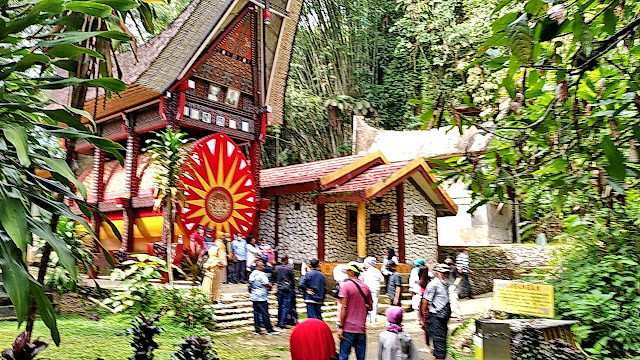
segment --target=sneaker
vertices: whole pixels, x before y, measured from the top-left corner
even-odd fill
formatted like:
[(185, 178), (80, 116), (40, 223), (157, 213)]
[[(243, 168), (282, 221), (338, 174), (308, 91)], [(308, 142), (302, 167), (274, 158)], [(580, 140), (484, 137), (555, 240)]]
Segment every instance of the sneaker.
[(275, 331), (271, 331), (266, 334), (269, 335), (276, 335), (280, 334), (280, 332), (278, 331), (273, 330)]

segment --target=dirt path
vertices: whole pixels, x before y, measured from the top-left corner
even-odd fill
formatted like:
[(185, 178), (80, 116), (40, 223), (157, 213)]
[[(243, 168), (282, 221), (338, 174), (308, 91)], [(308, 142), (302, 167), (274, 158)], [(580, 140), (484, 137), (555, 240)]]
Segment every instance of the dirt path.
[[(269, 359), (290, 359), (288, 348), (291, 329), (281, 330), (281, 334), (275, 336), (257, 335), (250, 333), (242, 335), (235, 340), (249, 347), (260, 349), (271, 349), (274, 355)], [(385, 320), (383, 316), (379, 314), (378, 323), (375, 327), (368, 326), (367, 331), (367, 360), (376, 360), (378, 334), (385, 330)], [(461, 302), (461, 312), (467, 318), (474, 314), (488, 309), (491, 303), (491, 294), (486, 294), (479, 297)], [(405, 314), (403, 325), (405, 331), (409, 332), (422, 349), (424, 346), (424, 333), (417, 323), (416, 312), (410, 312)], [(456, 327), (462, 322), (461, 320), (455, 321), (451, 320), (449, 324), (450, 330)], [(421, 352), (421, 359), (428, 360), (432, 360), (431, 354), (425, 352)], [(335, 323), (328, 324), (335, 334), (337, 329)], [(336, 335), (335, 336), (336, 346), (340, 343)], [(355, 359), (353, 351), (349, 359)], [(446, 360), (454, 360), (449, 355)]]

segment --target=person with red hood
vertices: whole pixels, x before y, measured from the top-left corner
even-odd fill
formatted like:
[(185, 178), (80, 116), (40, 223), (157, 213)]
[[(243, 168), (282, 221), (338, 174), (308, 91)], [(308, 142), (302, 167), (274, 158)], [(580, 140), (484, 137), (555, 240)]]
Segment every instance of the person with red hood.
[(330, 328), (324, 321), (313, 318), (310, 318), (297, 324), (292, 331), (290, 338), (290, 351), (292, 360), (333, 360), (337, 359), (334, 339)]

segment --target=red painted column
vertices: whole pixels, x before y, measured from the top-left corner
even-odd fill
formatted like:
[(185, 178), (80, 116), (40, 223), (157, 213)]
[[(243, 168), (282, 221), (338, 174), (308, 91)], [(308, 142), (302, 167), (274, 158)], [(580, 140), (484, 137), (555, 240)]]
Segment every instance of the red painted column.
[(405, 247), (405, 238), (404, 215), (404, 190), (403, 183), (401, 183), (396, 186), (396, 204), (398, 224), (397, 223), (398, 237), (398, 259), (400, 263), (404, 263), (406, 254)]
[(317, 231), (318, 241), (317, 256), (319, 261), (324, 261), (325, 253), (325, 204), (317, 204)]

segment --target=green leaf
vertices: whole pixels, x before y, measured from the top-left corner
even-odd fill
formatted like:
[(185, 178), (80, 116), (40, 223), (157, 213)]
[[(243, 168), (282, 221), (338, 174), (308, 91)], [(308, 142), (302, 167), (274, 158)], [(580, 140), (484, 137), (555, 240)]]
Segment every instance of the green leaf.
[(526, 63), (530, 61), (533, 49), (533, 45), (531, 31), (528, 24), (528, 18), (526, 13), (524, 13), (516, 20), (508, 25), (506, 29), (506, 35), (508, 43), (513, 53), (521, 62)]
[(9, 236), (20, 250), (26, 251), (27, 245), (30, 241), (30, 233), (28, 232), (26, 220), (27, 218), (25, 206), (20, 199), (18, 194), (8, 194), (4, 189), (0, 189), (0, 223)]
[(29, 224), (35, 235), (36, 235), (50, 244), (58, 256), (61, 265), (68, 271), (71, 278), (75, 280), (79, 277), (78, 276), (76, 261), (71, 251), (65, 242), (56, 235), (49, 227), (46, 223), (33, 219), (29, 219)]
[(36, 302), (38, 309), (38, 311), (43, 321), (49, 329), (52, 338), (55, 344), (59, 346), (60, 342), (60, 335), (57, 327), (55, 313), (54, 309), (49, 299), (44, 292), (42, 285), (38, 284), (34, 279), (30, 279), (29, 284), (29, 290)]
[(102, 18), (107, 17), (111, 15), (113, 10), (110, 6), (96, 2), (92, 1), (72, 1), (66, 5), (66, 10), (71, 11), (80, 12), (88, 15)]
[(23, 322), (27, 317), (29, 310), (29, 288), (24, 284), (28, 284), (30, 276), (21, 262), (19, 262), (22, 257), (20, 250), (16, 247), (13, 241), (2, 231), (0, 231), (0, 265), (3, 275), (3, 284), (10, 298), (15, 310), (19, 322)]
[(104, 57), (99, 53), (91, 49), (70, 44), (64, 44), (53, 47), (47, 51), (50, 55), (63, 58), (72, 58), (82, 54), (87, 54), (91, 56), (99, 59), (104, 61)]
[(603, 26), (603, 31), (611, 35), (615, 33), (616, 26), (617, 24), (618, 18), (615, 14), (614, 9), (615, 8), (611, 6), (606, 9), (604, 13)]
[(87, 193), (86, 188), (83, 183), (79, 181), (70, 168), (64, 159), (50, 158), (39, 156), (35, 156), (43, 161), (49, 166), (50, 170), (61, 175), (74, 184), (82, 196), (85, 198), (87, 197)]
[(96, 2), (107, 5), (113, 9), (115, 10), (122, 11), (128, 11), (133, 10), (139, 7), (140, 5), (136, 1), (128, 0), (95, 0)]
[(6, 139), (15, 147), (20, 163), (23, 167), (29, 167), (31, 164), (28, 154), (27, 133), (25, 129), (20, 126), (10, 125), (6, 125), (2, 128)]
[(624, 163), (624, 156), (609, 137), (605, 137), (602, 141), (601, 145), (609, 162), (609, 166), (606, 168), (609, 174), (614, 178), (618, 180), (623, 180), (626, 175), (626, 169)]

